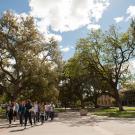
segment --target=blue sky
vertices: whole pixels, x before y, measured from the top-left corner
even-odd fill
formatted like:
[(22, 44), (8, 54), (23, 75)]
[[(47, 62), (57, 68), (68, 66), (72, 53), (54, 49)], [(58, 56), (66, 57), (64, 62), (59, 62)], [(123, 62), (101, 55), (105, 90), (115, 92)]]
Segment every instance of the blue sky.
[(129, 21), (131, 17), (135, 17), (135, 0), (81, 0), (0, 0), (0, 11), (1, 13), (7, 10), (13, 10), (15, 13), (24, 15), (25, 14), (29, 14), (33, 16), (34, 16), (35, 20), (36, 20), (38, 29), (46, 36), (50, 37), (53, 36), (59, 41), (60, 46), (63, 56), (63, 58), (67, 60), (68, 59), (73, 55), (75, 45), (78, 39), (82, 37), (85, 37), (90, 30), (93, 29), (101, 28), (103, 30), (107, 30), (110, 25), (115, 24), (121, 27), (121, 30), (124, 31), (128, 28), (129, 24)]

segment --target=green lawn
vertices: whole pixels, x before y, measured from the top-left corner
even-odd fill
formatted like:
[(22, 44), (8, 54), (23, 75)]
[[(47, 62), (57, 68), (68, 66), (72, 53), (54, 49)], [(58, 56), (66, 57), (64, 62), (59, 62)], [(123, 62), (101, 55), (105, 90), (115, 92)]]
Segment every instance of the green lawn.
[(135, 118), (135, 107), (124, 107), (124, 110), (126, 110), (121, 112), (117, 109), (119, 108), (114, 107), (115, 108), (104, 109), (102, 108), (98, 109), (93, 110), (95, 111), (90, 112), (95, 115), (104, 116), (112, 117), (127, 118)]
[(5, 109), (2, 109), (0, 106), (0, 119), (3, 118), (5, 118), (5, 112), (6, 114)]
[(65, 108), (55, 108), (55, 112), (57, 113), (62, 112), (66, 112)]

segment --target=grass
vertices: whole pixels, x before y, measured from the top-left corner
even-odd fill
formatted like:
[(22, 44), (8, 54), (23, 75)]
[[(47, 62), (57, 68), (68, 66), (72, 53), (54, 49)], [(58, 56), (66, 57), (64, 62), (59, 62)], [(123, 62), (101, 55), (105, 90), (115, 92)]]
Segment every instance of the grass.
[(117, 107), (113, 107), (115, 108), (103, 109), (104, 108), (94, 109), (96, 110), (92, 111), (92, 114), (100, 116), (116, 117), (121, 118), (135, 118), (135, 107), (124, 107), (124, 111), (120, 112)]
[(55, 112), (57, 113), (61, 112), (65, 112), (67, 111), (63, 108), (55, 108)]
[(0, 119), (5, 118), (5, 113), (6, 113), (4, 108), (3, 110), (0, 106)]

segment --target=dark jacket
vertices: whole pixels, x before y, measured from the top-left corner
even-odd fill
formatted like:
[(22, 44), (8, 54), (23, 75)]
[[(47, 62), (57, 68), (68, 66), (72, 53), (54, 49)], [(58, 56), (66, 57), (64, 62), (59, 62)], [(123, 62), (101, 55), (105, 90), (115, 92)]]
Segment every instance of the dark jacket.
[(25, 106), (25, 111), (26, 113), (31, 111), (29, 110), (33, 107), (32, 106), (30, 103), (26, 103)]
[(21, 105), (20, 103), (19, 107), (19, 111), (17, 111), (21, 114), (25, 114), (26, 108), (25, 110), (25, 105)]

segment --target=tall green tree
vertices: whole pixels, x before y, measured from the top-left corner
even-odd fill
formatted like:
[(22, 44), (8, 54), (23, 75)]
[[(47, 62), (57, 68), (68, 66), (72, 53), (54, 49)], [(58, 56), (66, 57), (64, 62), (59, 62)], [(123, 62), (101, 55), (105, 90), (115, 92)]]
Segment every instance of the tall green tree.
[[(15, 98), (15, 99), (22, 94), (27, 93), (27, 95), (31, 93), (31, 97), (37, 95), (35, 94), (41, 95), (45, 89), (57, 89), (58, 75), (60, 71), (61, 62), (61, 58), (60, 53), (57, 42), (52, 38), (49, 42), (46, 42), (44, 36), (38, 31), (34, 22), (34, 19), (30, 16), (25, 17), (27, 18), (22, 17), (18, 17), (16, 16), (11, 12), (7, 11), (7, 12), (3, 14), (0, 18), (0, 78), (1, 76), (0, 85), (0, 89), (4, 91), (8, 96), (8, 97)], [(46, 94), (47, 96), (47, 91)]]
[(117, 105), (119, 106), (119, 110), (122, 111), (123, 109), (118, 89), (118, 85), (122, 79), (126, 74), (128, 67), (128, 66), (127, 62), (133, 58), (134, 58), (135, 48), (135, 41), (133, 36), (130, 30), (124, 33), (119, 33), (116, 27), (112, 26), (108, 31), (104, 33), (99, 30), (97, 31), (93, 31), (89, 34), (88, 38), (82, 39), (78, 42), (76, 53), (81, 54), (81, 57), (82, 61), (87, 61), (88, 64), (87, 64), (86, 68), (88, 68), (93, 65), (93, 67), (96, 73), (98, 73), (102, 79), (106, 81), (111, 87), (115, 96), (116, 102), (117, 100)]
[[(71, 96), (75, 98), (76, 96), (76, 103), (78, 99), (79, 100), (81, 104), (82, 107), (84, 107), (86, 102), (88, 103), (88, 102), (92, 104), (96, 107), (98, 107), (97, 100), (102, 94), (108, 94), (112, 96), (113, 95), (110, 91), (110, 86), (106, 81), (102, 79), (102, 77), (95, 68), (97, 68), (92, 63), (88, 63), (91, 62), (88, 60), (90, 60), (86, 54), (86, 52), (81, 52), (83, 53), (76, 53), (73, 58), (69, 59), (67, 63), (65, 64), (64, 69), (65, 81), (67, 78), (67, 81), (66, 86), (69, 87), (67, 91), (66, 90), (66, 95), (70, 94), (69, 95), (70, 98)], [(87, 48), (83, 46), (85, 49)]]

